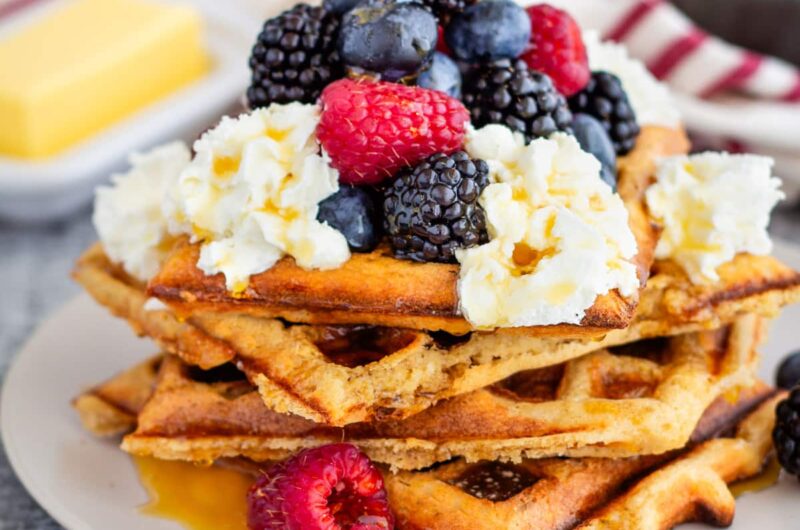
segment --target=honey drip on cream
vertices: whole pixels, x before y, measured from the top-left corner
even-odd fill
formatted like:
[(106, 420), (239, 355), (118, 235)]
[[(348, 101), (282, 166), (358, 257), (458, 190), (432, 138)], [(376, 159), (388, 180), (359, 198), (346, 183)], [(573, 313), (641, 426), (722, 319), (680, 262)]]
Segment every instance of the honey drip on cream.
[(252, 477), (233, 470), (213, 466), (205, 467), (188, 463), (158, 460), (150, 458), (134, 457), (141, 482), (148, 494), (149, 502), (141, 508), (143, 514), (172, 520), (182, 525), (188, 530), (247, 530), (247, 509), (246, 498), (247, 492), (253, 481)]

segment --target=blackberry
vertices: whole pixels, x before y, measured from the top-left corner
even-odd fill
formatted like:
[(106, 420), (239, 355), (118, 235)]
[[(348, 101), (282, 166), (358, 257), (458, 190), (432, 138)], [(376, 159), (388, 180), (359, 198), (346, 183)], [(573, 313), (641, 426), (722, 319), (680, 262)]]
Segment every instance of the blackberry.
[(780, 464), (786, 471), (794, 475), (800, 476), (800, 386), (796, 386), (791, 392), (788, 398), (780, 402), (776, 409), (776, 423), (772, 434), (773, 441)]
[(468, 7), (476, 3), (479, 0), (421, 0), (422, 3), (429, 8), (439, 20), (443, 26), (446, 26), (447, 24), (454, 15), (462, 12)]
[(276, 17), (266, 21), (253, 48), (249, 63), (251, 71), (251, 84), (247, 92), (247, 98), (251, 108), (265, 107), (273, 103), (287, 103), (295, 101), (306, 103), (315, 103), (325, 85), (343, 76), (343, 69), (338, 55), (337, 44), (339, 29), (339, 18), (322, 8), (300, 3)]
[(564, 97), (557, 92), (548, 76), (530, 69), (524, 61), (502, 59), (493, 62), (476, 65), (468, 74), (462, 88), (464, 103), (470, 111), (473, 125), (480, 127), (493, 123), (503, 124), (513, 130), (523, 133), (528, 141), (538, 137), (546, 137), (557, 131), (570, 132), (572, 116)]
[(423, 262), (455, 262), (455, 250), (488, 242), (485, 213), (477, 201), (489, 182), (489, 169), (485, 160), (471, 159), (467, 153), (460, 151), (451, 155), (435, 154), (415, 167), (402, 170), (384, 194), (384, 225), (396, 257)]
[(597, 119), (607, 131), (618, 155), (628, 154), (634, 146), (640, 131), (634, 111), (618, 77), (610, 73), (604, 72), (593, 72), (588, 84), (584, 89), (570, 98), (569, 103), (572, 112), (589, 114)]

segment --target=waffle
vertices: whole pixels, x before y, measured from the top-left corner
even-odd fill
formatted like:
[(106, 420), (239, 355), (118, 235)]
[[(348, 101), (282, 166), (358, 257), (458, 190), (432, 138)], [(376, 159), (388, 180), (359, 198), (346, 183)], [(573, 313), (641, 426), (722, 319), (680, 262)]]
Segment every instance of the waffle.
[(591, 456), (614, 457), (661, 453), (684, 446), (703, 413), (715, 399), (732, 391), (757, 394), (761, 387), (754, 384), (755, 346), (762, 332), (758, 317), (747, 317), (725, 330), (686, 335), (663, 341), (637, 343), (620, 351), (601, 351), (563, 365), (517, 375), (497, 385), (448, 400), (406, 420), (353, 425), (343, 428), (320, 425), (296, 416), (280, 414), (265, 408), (255, 389), (232, 364), (205, 371), (188, 366), (172, 355), (164, 360), (154, 393), (138, 416), (136, 431), (124, 439), (123, 447), (132, 453), (166, 459), (210, 461), (225, 457), (242, 457), (264, 461), (283, 457), (300, 449), (347, 439), (363, 448), (373, 459), (400, 469), (418, 469), (459, 456), (471, 461), (485, 459), (513, 461), (553, 456)]
[[(722, 398), (707, 409), (693, 433), (689, 448), (659, 455), (614, 459), (585, 458), (525, 460), (516, 464), (489, 461), (470, 464), (461, 460), (451, 461), (427, 470), (383, 474), (399, 529), (495, 530), (516, 528), (591, 529), (625, 529), (630, 528), (667, 529), (684, 522), (701, 521), (718, 526), (728, 526), (732, 521), (735, 503), (725, 484), (757, 474), (770, 451), (770, 439), (775, 405), (784, 395), (769, 397), (772, 391), (764, 386), (742, 394), (737, 404)], [(115, 408), (117, 395), (105, 395), (107, 407), (85, 411), (88, 416), (97, 416), (86, 426), (104, 424), (103, 416)], [(739, 424), (733, 435), (710, 439), (722, 432), (731, 431), (730, 424), (766, 398), (764, 402)], [(241, 393), (242, 382), (217, 381), (217, 392), (225, 388), (229, 396)], [(221, 460), (222, 464), (258, 473), (257, 465), (238, 460)], [(272, 460), (289, 455), (284, 451), (272, 453)], [(177, 360), (171, 359), (164, 366), (181, 366)], [(160, 362), (160, 358), (143, 364), (148, 368)], [(214, 377), (225, 379), (225, 373), (217, 372)], [(84, 401), (78, 400), (74, 403), (80, 409)]]
[[(752, 477), (761, 471), (771, 449), (769, 435), (773, 426), (775, 405), (785, 396), (768, 391), (754, 410), (728, 404), (712, 407), (704, 415), (687, 448), (662, 455), (616, 459), (559, 459), (527, 460), (515, 465), (491, 461), (469, 464), (459, 460), (440, 465), (430, 470), (383, 475), (399, 530), (438, 530), (581, 529), (626, 530), (634, 528), (664, 530), (686, 522), (705, 522), (715, 526), (729, 526), (732, 522), (736, 502), (725, 485)], [(242, 459), (220, 460), (219, 465), (256, 477), (260, 475), (263, 465)]]
[(153, 392), (162, 361), (160, 356), (140, 364), (93, 388), (88, 390), (73, 400), (73, 407), (78, 411), (80, 419), (85, 429), (98, 436), (107, 437), (116, 436), (130, 432), (136, 423), (138, 415)]
[[(494, 530), (520, 528), (564, 529), (579, 528), (625, 529), (630, 528), (667, 529), (684, 522), (701, 521), (720, 526), (730, 525), (736, 505), (725, 484), (757, 474), (770, 451), (770, 439), (775, 405), (784, 395), (772, 396), (772, 389), (761, 386), (740, 394), (737, 403), (721, 398), (707, 409), (694, 431), (688, 447), (665, 454), (613, 459), (586, 458), (525, 460), (516, 464), (488, 461), (473, 463), (455, 460), (421, 471), (385, 472), (384, 478), (399, 530), (461, 530)], [(86, 401), (79, 399), (74, 402), (89, 427), (107, 423), (105, 416), (115, 417), (116, 400), (125, 396), (117, 394), (101, 394), (106, 407), (80, 410)], [(231, 397), (240, 394), (247, 386), (240, 381), (225, 381), (227, 374), (217, 369), (213, 374), (205, 373), (206, 378), (216, 377), (216, 391)], [(218, 464), (258, 474), (259, 464), (237, 458), (219, 460)], [(157, 358), (137, 367), (149, 374), (163, 359)], [(166, 372), (182, 365), (175, 359), (168, 359), (164, 365)], [(759, 407), (743, 420), (735, 430), (730, 427), (754, 407)], [(111, 381), (131, 383), (132, 379), (123, 374)], [(206, 429), (216, 429), (224, 438), (222, 426), (209, 424)], [(277, 459), (288, 454), (283, 451), (273, 453), (272, 458)], [(246, 417), (234, 416), (230, 421), (246, 421)], [(715, 439), (711, 439), (725, 432), (734, 433)], [(136, 422), (132, 419), (127, 428), (133, 429)], [(138, 380), (150, 390), (150, 383)], [(183, 370), (197, 370), (183, 366)], [(135, 392), (135, 384), (128, 389)]]
[[(736, 501), (726, 485), (737, 480), (757, 475), (771, 449), (771, 433), (776, 403), (783, 396), (776, 396), (765, 402), (739, 424), (733, 435), (707, 440), (688, 450), (660, 456), (623, 459), (559, 459), (529, 460), (513, 465), (491, 462), (468, 464), (462, 461), (444, 464), (426, 472), (405, 472), (395, 475), (386, 474), (386, 485), (399, 529), (454, 530), (546, 529), (614, 530), (641, 529), (656, 530), (669, 529), (686, 522), (699, 521), (722, 527), (731, 525)], [(697, 438), (707, 438), (709, 433), (698, 429)]]
[(648, 338), (718, 327), (747, 312), (772, 317), (783, 305), (800, 299), (800, 276), (773, 258), (742, 255), (719, 269), (721, 281), (711, 286), (694, 286), (677, 265), (659, 261), (644, 291), (634, 322), (624, 330), (612, 330), (600, 339), (567, 340), (537, 337), (513, 329), (486, 333), (474, 333), (461, 339), (430, 332), (365, 327), (343, 328), (312, 326), (286, 326), (282, 321), (241, 315), (199, 314), (182, 321), (166, 310), (146, 310), (147, 294), (106, 258), (99, 246), (94, 246), (80, 260), (73, 275), (98, 302), (129, 321), (138, 333), (152, 336), (165, 350), (180, 355), (186, 362), (206, 369), (233, 361), (243, 368), (259, 388), (266, 405), (275, 410), (299, 415), (317, 422), (340, 426), (358, 422), (406, 418), (425, 409), (439, 401), (484, 387), (522, 371), (555, 365), (602, 348)]
[[(457, 291), (458, 264), (416, 263), (395, 259), (385, 247), (368, 254), (355, 254), (340, 268), (325, 271), (301, 269), (291, 258), (284, 259), (267, 271), (251, 277), (249, 287), (242, 293), (232, 294), (227, 292), (223, 275), (208, 277), (196, 267), (199, 246), (184, 244), (176, 249), (149, 285), (149, 293), (166, 302), (181, 314), (193, 315), (199, 312), (246, 312), (252, 315), (271, 318), (280, 317), (296, 323), (332, 324), (364, 324), (425, 330), (441, 330), (453, 334), (464, 334), (474, 329), (460, 314)], [(631, 228), (637, 240), (639, 252), (634, 261), (638, 267), (642, 284), (647, 280), (659, 231), (651, 223), (645, 211), (643, 193), (652, 180), (657, 157), (687, 153), (689, 144), (683, 131), (656, 127), (645, 127), (633, 152), (619, 161), (619, 192), (629, 211)], [(623, 298), (616, 290), (598, 298), (587, 312), (580, 326), (568, 325), (526, 328), (527, 332), (539, 336), (578, 337), (601, 334), (603, 330), (627, 327), (633, 317), (637, 300)]]
[(141, 336), (149, 336), (156, 340), (163, 349), (180, 354), (186, 362), (207, 369), (230, 362), (237, 353), (226, 344), (209, 336), (186, 321), (182, 321), (166, 310), (148, 310), (148, 299), (145, 293), (145, 286), (126, 273), (123, 269), (110, 261), (99, 243), (94, 245), (81, 256), (72, 275), (97, 302), (110, 310), (114, 315), (126, 319), (136, 333)]

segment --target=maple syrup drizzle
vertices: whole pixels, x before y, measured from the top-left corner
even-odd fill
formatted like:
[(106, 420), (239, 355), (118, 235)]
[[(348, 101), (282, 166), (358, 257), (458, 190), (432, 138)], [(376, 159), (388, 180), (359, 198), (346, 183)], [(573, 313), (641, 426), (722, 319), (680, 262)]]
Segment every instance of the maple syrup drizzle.
[(150, 500), (140, 509), (144, 514), (176, 521), (188, 530), (247, 530), (247, 511), (246, 494), (253, 481), (251, 476), (229, 469), (214, 466), (204, 467), (182, 462), (166, 461), (140, 457), (134, 457), (140, 480), (147, 492)]
[[(140, 480), (148, 494), (149, 502), (140, 508), (144, 514), (176, 521), (188, 530), (247, 530), (247, 513), (246, 494), (253, 481), (252, 476), (230, 469), (211, 466), (205, 467), (183, 462), (167, 461), (141, 457), (134, 457)], [(736, 482), (729, 487), (735, 497), (764, 490), (774, 485), (778, 480), (781, 468), (774, 456), (768, 462), (763, 471), (754, 477)]]
[(753, 477), (736, 482), (730, 486), (731, 493), (737, 498), (745, 494), (759, 492), (771, 487), (777, 483), (782, 468), (776, 458), (771, 457), (764, 468), (761, 473)]

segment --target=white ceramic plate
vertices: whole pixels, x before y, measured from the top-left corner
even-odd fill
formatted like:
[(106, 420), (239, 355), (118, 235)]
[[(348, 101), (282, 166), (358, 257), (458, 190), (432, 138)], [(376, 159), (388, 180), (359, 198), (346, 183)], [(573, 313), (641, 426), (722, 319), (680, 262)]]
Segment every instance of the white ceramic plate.
[[(112, 528), (116, 530), (180, 530), (175, 523), (142, 515), (137, 508), (146, 501), (131, 460), (112, 443), (97, 440), (83, 431), (68, 402), (80, 391), (155, 353), (156, 349), (149, 341), (135, 338), (125, 323), (108, 315), (105, 311), (84, 295), (72, 301), (39, 329), (19, 354), (8, 375), (2, 395), (1, 421), (3, 440), (12, 465), (25, 486), (33, 496), (55, 519), (69, 530), (98, 530)], [(745, 496), (738, 502), (735, 530), (783, 530), (796, 529), (800, 518), (800, 487), (794, 479), (784, 476), (776, 487)], [(796, 326), (800, 319), (800, 305), (787, 309), (773, 326), (771, 338), (764, 350), (765, 357), (760, 376), (771, 382), (776, 365), (787, 352), (800, 348), (800, 339)], [(800, 249), (780, 245), (776, 250), (777, 255), (796, 268), (800, 268)], [(708, 528), (701, 525), (690, 525), (695, 529)]]

